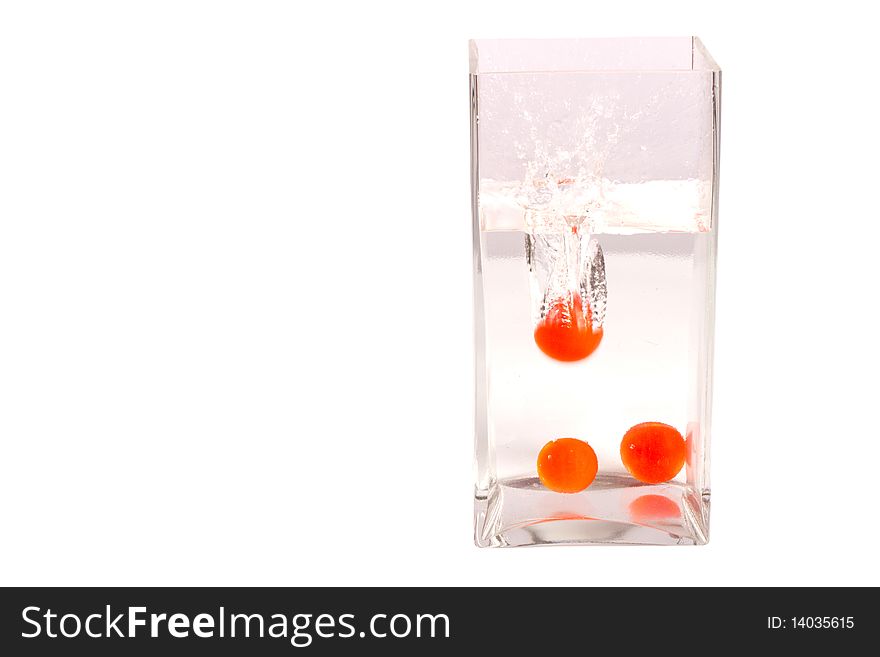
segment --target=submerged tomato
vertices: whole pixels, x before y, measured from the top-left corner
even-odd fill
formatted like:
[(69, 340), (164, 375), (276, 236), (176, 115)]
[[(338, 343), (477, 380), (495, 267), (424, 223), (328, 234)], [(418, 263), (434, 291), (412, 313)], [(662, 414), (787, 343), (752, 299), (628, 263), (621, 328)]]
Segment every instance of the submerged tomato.
[(601, 328), (594, 330), (591, 324), (591, 314), (588, 307), (584, 313), (583, 301), (578, 293), (573, 293), (569, 296), (558, 298), (551, 303), (546, 315), (537, 326), (534, 333), (535, 342), (544, 354), (559, 361), (569, 362), (584, 359), (596, 349), (602, 338), (603, 333)]
[(540, 480), (545, 487), (553, 491), (563, 493), (574, 493), (582, 491), (590, 485), (595, 478), (598, 468), (598, 461), (595, 453), (588, 443), (574, 438), (562, 438), (548, 442), (540, 451), (537, 462), (537, 469)]
[(684, 465), (686, 457), (686, 443), (680, 432), (672, 426), (657, 422), (646, 422), (634, 426), (625, 433), (620, 448), (620, 453), (623, 464), (633, 477), (643, 482), (652, 484), (665, 482), (675, 477)]

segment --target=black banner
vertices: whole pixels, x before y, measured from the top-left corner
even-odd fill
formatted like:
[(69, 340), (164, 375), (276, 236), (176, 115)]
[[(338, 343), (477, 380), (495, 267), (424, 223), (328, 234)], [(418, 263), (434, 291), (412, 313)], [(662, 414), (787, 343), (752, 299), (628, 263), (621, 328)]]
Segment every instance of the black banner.
[(559, 650), (606, 651), (630, 655), (634, 650), (712, 654), (714, 649), (787, 648), (836, 649), (867, 644), (876, 621), (876, 608), (868, 591), (831, 588), (776, 589), (516, 588), (48, 588), (3, 589), (0, 610), (0, 655), (88, 654), (93, 655), (160, 654), (164, 656), (211, 654), (281, 655), (286, 654), (337, 655), (371, 653), (386, 655), (446, 655), (461, 650), (523, 655), (532, 651), (543, 656)]

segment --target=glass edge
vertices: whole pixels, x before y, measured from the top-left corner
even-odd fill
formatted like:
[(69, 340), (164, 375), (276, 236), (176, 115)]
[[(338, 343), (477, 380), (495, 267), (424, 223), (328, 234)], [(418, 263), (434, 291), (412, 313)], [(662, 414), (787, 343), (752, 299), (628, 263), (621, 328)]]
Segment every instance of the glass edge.
[(702, 57), (706, 65), (695, 70), (692, 64), (692, 70), (720, 73), (721, 69), (717, 62), (709, 52), (705, 45), (699, 37), (693, 35), (692, 40), (692, 50), (699, 53)]
[[(468, 39), (469, 61), (469, 74), (474, 75), (506, 75), (529, 74), (566, 73), (632, 73), (636, 74), (647, 73), (720, 73), (721, 69), (700, 38), (692, 35), (692, 61), (691, 68), (656, 69), (646, 68), (610, 68), (606, 69), (592, 68), (582, 68), (539, 70), (501, 70), (481, 71), (479, 63), (479, 41), (508, 41), (539, 40), (543, 39)], [(695, 68), (694, 52), (699, 53), (705, 63), (702, 67)], [(600, 38), (618, 38), (623, 39), (640, 37), (596, 37)], [(587, 36), (584, 40), (591, 38)], [(561, 41), (567, 39), (557, 39)]]

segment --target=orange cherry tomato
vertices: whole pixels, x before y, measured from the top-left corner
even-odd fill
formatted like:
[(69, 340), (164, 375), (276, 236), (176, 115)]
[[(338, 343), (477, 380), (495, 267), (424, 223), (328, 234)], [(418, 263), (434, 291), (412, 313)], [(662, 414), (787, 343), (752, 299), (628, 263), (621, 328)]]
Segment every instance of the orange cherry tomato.
[(621, 443), (620, 450), (622, 462), (631, 475), (642, 482), (652, 484), (665, 482), (675, 477), (684, 465), (686, 457), (686, 443), (680, 432), (672, 426), (657, 422), (646, 422), (634, 426), (627, 431)]
[(563, 493), (577, 493), (587, 488), (594, 480), (598, 470), (598, 461), (595, 453), (588, 443), (574, 438), (561, 438), (556, 440), (548, 442), (540, 451), (537, 462), (537, 469), (540, 480), (545, 487), (553, 491)]
[(539, 323), (534, 332), (535, 342), (544, 354), (559, 361), (570, 362), (586, 358), (598, 347), (603, 335), (602, 328), (593, 330), (589, 306), (585, 314), (582, 300), (578, 293), (572, 293), (570, 298), (559, 297), (551, 303), (546, 315)]

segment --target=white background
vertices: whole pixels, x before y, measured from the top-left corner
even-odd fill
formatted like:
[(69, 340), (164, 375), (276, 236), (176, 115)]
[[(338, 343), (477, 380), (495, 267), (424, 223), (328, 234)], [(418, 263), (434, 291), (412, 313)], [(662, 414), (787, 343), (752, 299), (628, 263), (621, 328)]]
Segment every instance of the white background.
[[(0, 20), (0, 584), (340, 585), (345, 584), (880, 584), (877, 562), (880, 454), (877, 270), (880, 250), (878, 215), (877, 24), (860, 3), (591, 2), (353, 3), (328, 2), (4, 2)], [(699, 34), (724, 70), (721, 210), (713, 461), (712, 542), (705, 548), (581, 548), (479, 551), (472, 543), (472, 336), (467, 77), (467, 38)]]

